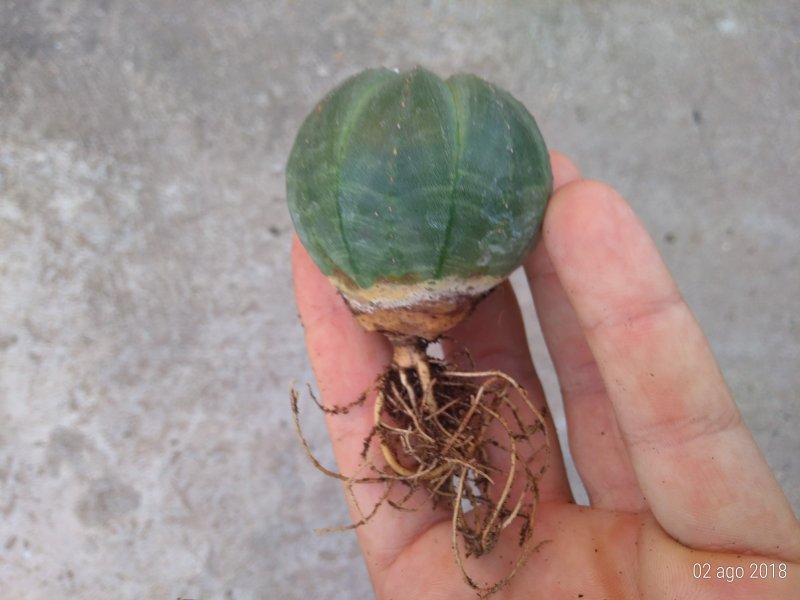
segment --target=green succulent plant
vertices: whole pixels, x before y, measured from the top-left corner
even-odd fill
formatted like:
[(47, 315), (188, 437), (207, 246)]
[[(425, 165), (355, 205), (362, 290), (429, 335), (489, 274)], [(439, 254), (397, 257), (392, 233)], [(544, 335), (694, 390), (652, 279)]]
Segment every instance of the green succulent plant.
[[(345, 81), (320, 101), (302, 125), (292, 149), (287, 168), (287, 195), (289, 208), (298, 236), (319, 268), (331, 279), (367, 328), (433, 338), (468, 313), (472, 304), (519, 266), (533, 244), (553, 182), (546, 147), (532, 115), (507, 92), (473, 75), (456, 75), (445, 80), (420, 67), (404, 73), (383, 69), (369, 69)], [(435, 319), (444, 312), (453, 318)]]

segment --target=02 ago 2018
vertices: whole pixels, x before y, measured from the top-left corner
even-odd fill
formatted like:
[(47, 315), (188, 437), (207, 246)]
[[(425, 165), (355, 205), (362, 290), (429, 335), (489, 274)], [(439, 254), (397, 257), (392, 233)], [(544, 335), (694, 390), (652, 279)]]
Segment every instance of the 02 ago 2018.
[(787, 563), (757, 562), (741, 565), (723, 565), (715, 566), (707, 562), (697, 563), (692, 564), (692, 575), (694, 579), (717, 579), (731, 582), (744, 579), (785, 579), (787, 575)]

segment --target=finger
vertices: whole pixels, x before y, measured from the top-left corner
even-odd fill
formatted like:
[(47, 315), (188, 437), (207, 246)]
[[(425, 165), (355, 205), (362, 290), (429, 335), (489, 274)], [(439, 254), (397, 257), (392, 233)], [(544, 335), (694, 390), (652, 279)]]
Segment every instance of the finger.
[[(549, 466), (539, 484), (540, 500), (545, 501), (569, 502), (572, 498), (554, 424), (547, 410), (543, 390), (535, 370), (529, 350), (521, 313), (510, 282), (504, 282), (477, 306), (472, 315), (447, 334), (452, 341), (447, 341), (443, 344), (447, 353), (452, 354), (465, 347), (474, 362), (474, 370), (479, 371), (497, 370), (509, 375), (523, 387), (534, 406), (545, 418), (550, 448)], [(515, 405), (526, 423), (534, 423), (536, 419), (524, 405), (521, 399), (515, 398)], [(509, 456), (504, 454), (495, 454), (496, 467), (505, 471), (509, 468)]]
[(541, 244), (525, 265), (541, 329), (558, 378), (567, 424), (569, 447), (576, 467), (593, 507), (617, 511), (639, 511), (646, 505), (620, 433), (601, 375), (576, 316), (549, 258), (545, 245)]
[[(391, 360), (391, 348), (382, 334), (366, 332), (355, 320), (342, 299), (314, 263), (295, 236), (292, 246), (292, 261), (296, 301), (305, 332), (306, 343), (324, 406), (330, 407), (350, 404), (373, 386), (376, 379)], [(448, 512), (431, 510), (427, 503), (415, 511), (398, 511), (384, 505), (374, 515), (367, 524), (356, 529), (369, 569), (373, 572), (392, 562), (398, 553), (433, 524), (451, 518)], [(363, 405), (351, 408), (347, 414), (325, 416), (339, 472), (347, 476), (365, 476), (370, 474), (359, 470), (363, 445), (372, 430), (374, 397), (370, 396)], [(382, 484), (358, 484), (351, 487), (357, 506), (348, 494), (347, 501), (355, 523), (379, 501), (385, 491)]]
[(580, 172), (576, 165), (567, 157), (559, 152), (552, 151), (549, 153), (551, 164), (551, 168), (553, 175), (553, 187), (555, 191), (567, 183), (580, 179)]
[[(598, 368), (577, 318), (551, 262), (545, 244), (539, 244), (526, 262), (525, 268), (543, 335), (559, 381), (566, 416), (570, 450), (578, 472), (594, 507), (617, 511), (637, 511), (645, 507), (645, 503), (621, 436)], [(564, 156), (560, 156), (562, 179), (556, 183), (558, 188), (580, 178), (578, 169)]]
[(623, 199), (606, 185), (582, 180), (565, 186), (552, 200), (544, 230), (544, 242), (557, 275), (575, 311), (610, 398), (619, 428), (640, 486), (655, 517), (669, 534), (686, 545), (697, 548), (759, 553), (791, 559), (800, 557), (800, 526), (731, 397), (706, 340), (658, 254), (656, 247)]

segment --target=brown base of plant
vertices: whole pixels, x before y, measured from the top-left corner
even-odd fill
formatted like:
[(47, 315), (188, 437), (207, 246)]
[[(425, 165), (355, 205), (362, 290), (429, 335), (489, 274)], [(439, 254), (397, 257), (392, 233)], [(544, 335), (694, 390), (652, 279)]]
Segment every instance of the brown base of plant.
[[(420, 507), (408, 505), (415, 492), (424, 491), (435, 508), (446, 507), (452, 511), (452, 545), (456, 561), (467, 584), (483, 597), (491, 595), (507, 584), (533, 549), (532, 532), (538, 497), (538, 482), (546, 469), (549, 443), (543, 415), (534, 407), (523, 388), (509, 376), (499, 371), (461, 371), (427, 355), (425, 342), (417, 338), (398, 338), (394, 340), (394, 363), (377, 379), (373, 429), (364, 441), (361, 465), (357, 474), (346, 476), (327, 469), (313, 456), (300, 428), (297, 393), (292, 389), (292, 408), (298, 434), (310, 458), (318, 469), (345, 482), (347, 491), (360, 516), (355, 524), (325, 531), (346, 530), (366, 524), (384, 502), (398, 509), (415, 510)], [(481, 586), (466, 572), (464, 557), (480, 557), (493, 549), (502, 533), (515, 523), (521, 523), (517, 529), (519, 553), (506, 575), (490, 585)], [(362, 510), (353, 493), (353, 485), (364, 483), (382, 483), (387, 487), (378, 502), (367, 514)], [(319, 406), (329, 414), (345, 414), (351, 408), (366, 401), (365, 394), (349, 406), (331, 408)], [(408, 492), (399, 500), (389, 499), (391, 490), (400, 483)], [(380, 461), (372, 449), (376, 446), (380, 448)]]

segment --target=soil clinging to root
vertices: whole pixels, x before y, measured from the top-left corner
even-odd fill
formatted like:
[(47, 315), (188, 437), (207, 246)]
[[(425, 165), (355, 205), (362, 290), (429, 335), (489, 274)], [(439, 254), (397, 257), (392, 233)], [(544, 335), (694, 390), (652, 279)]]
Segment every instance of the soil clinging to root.
[[(314, 457), (302, 433), (298, 408), (298, 394), (292, 389), (292, 408), (298, 434), (310, 458), (318, 469), (345, 482), (346, 491), (361, 518), (354, 524), (325, 530), (330, 531), (351, 529), (366, 524), (384, 503), (401, 510), (420, 510), (420, 494), (427, 498), (434, 508), (445, 508), (452, 513), (452, 545), (456, 561), (467, 584), (483, 597), (489, 596), (508, 583), (533, 549), (532, 533), (538, 498), (538, 483), (547, 468), (549, 443), (543, 415), (531, 402), (525, 390), (509, 376), (501, 372), (462, 370), (427, 355), (425, 341), (405, 338), (401, 343), (395, 341), (393, 362), (375, 382), (374, 427), (364, 441), (360, 465), (355, 474), (345, 475), (327, 469)], [(497, 581), (482, 586), (468, 574), (464, 559), (490, 553), (504, 533), (516, 537), (519, 550), (506, 575)], [(386, 488), (376, 505), (366, 510), (360, 506), (353, 492), (354, 485), (382, 483)], [(345, 417), (350, 409), (367, 401), (367, 393), (348, 406), (324, 407), (311, 393), (313, 399), (324, 412)], [(399, 495), (392, 492), (400, 485), (407, 491)]]

